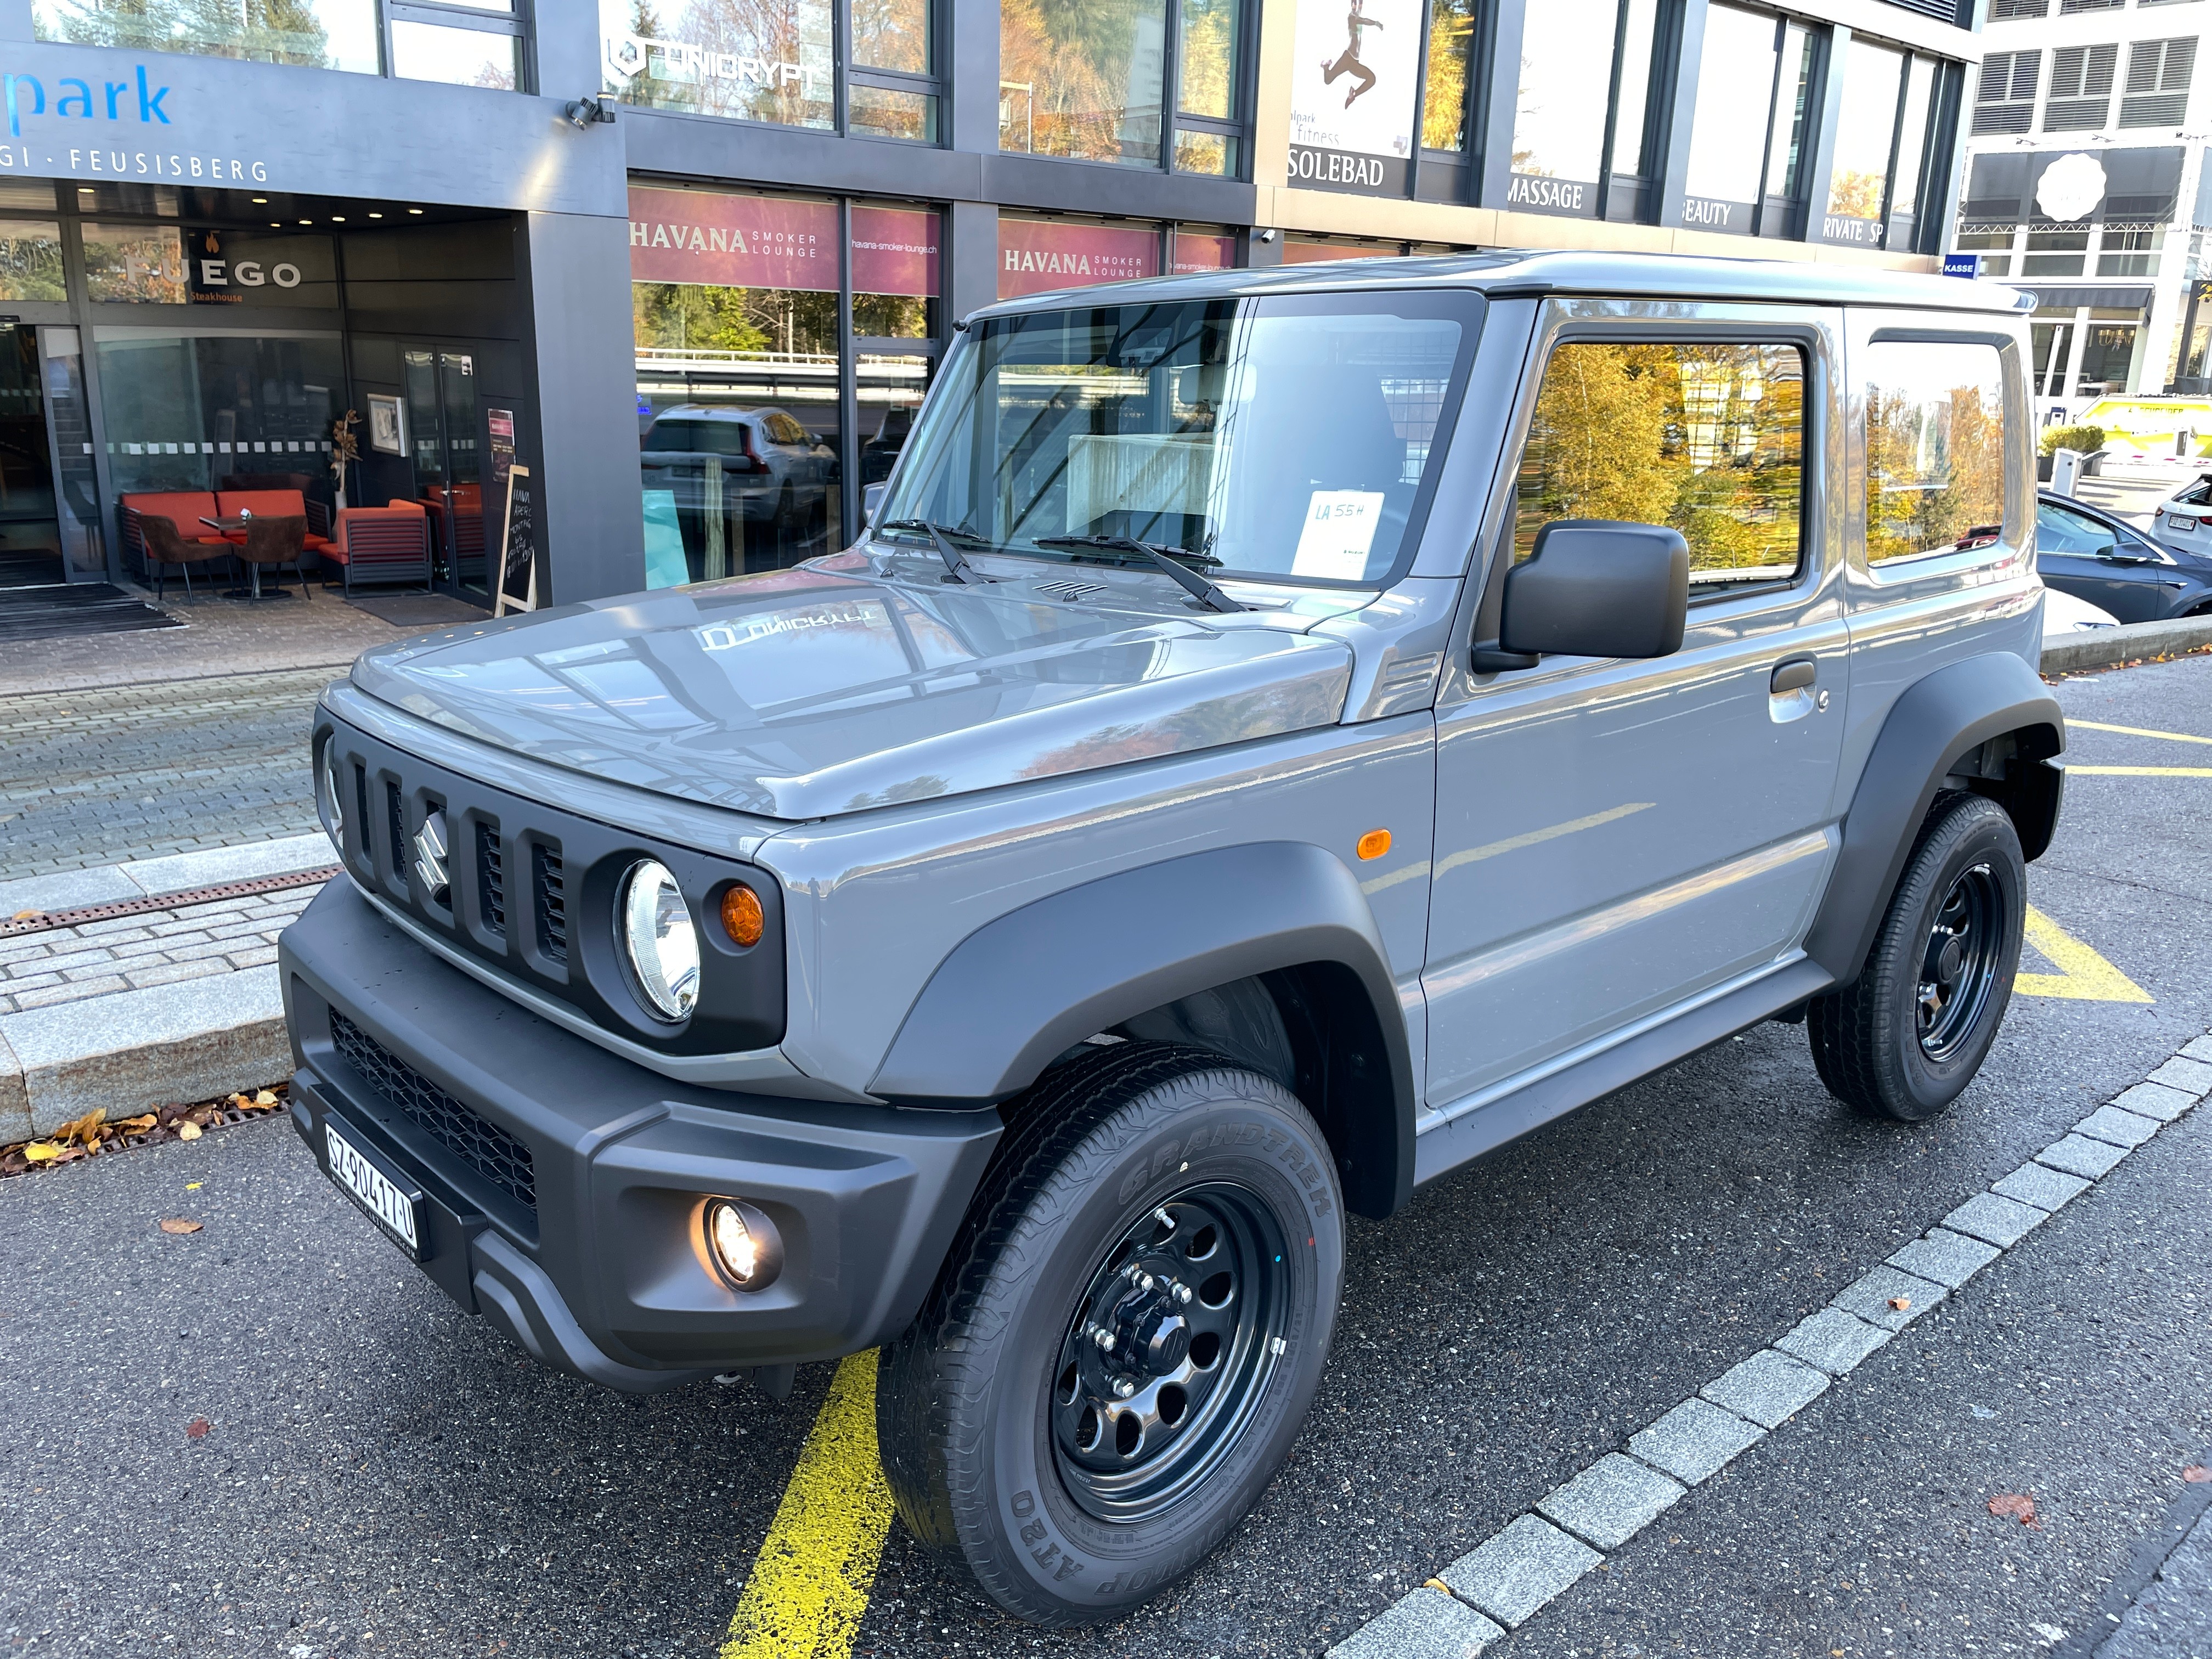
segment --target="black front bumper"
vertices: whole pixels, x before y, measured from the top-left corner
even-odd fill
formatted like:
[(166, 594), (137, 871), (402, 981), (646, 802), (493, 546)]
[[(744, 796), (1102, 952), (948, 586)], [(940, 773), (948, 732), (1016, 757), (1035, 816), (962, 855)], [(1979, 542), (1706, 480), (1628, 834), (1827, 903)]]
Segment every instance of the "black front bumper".
[[(612, 1389), (646, 1393), (729, 1370), (834, 1358), (887, 1340), (906, 1326), (932, 1282), (1002, 1127), (997, 1113), (922, 1111), (778, 1098), (678, 1084), (546, 1021), (439, 958), (387, 920), (344, 878), (331, 883), (282, 937), (279, 962), (297, 1069), (292, 1093), (294, 1122), (328, 1173), (325, 1121), (422, 1192), (422, 1267), (462, 1308), (490, 1319), (543, 1361)], [(757, 1293), (736, 1292), (711, 1267), (701, 1226), (707, 1200), (740, 1196), (770, 1216), (783, 1236), (786, 1262), (778, 1280)]]

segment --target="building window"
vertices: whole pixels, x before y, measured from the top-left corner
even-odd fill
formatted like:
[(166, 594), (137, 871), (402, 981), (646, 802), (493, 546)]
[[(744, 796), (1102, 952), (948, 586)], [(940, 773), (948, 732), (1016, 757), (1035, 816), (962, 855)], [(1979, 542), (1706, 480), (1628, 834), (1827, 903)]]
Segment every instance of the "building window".
[(447, 0), (389, 0), (380, 9), (375, 0), (248, 0), (226, 5), (150, 6), (143, 0), (33, 0), (33, 38), (45, 40), (235, 58), (513, 90), (526, 88), (523, 25), (510, 0), (450, 4)]
[(2197, 42), (2196, 36), (2134, 43), (2130, 47), (2126, 81), (2118, 125), (2122, 127), (2179, 126), (2185, 118)]
[(2125, 0), (2061, 0), (2059, 9), (2061, 16), (2094, 12), (2124, 9)]
[[(847, 481), (886, 477), (927, 381), (939, 346), (940, 216), (930, 208), (633, 185), (629, 203), (638, 415), (648, 586), (783, 568), (843, 544), (850, 512)], [(850, 264), (850, 290), (841, 281), (841, 263)], [(849, 333), (840, 330), (840, 313), (849, 306)]]
[(1854, 35), (1845, 52), (1841, 111), (1836, 136), (1824, 233), (1826, 240), (1880, 245), (1896, 131), (1907, 59), (1900, 53)]
[(2039, 50), (1990, 53), (1982, 61), (1971, 135), (2023, 134), (2030, 130), (2033, 103), (2040, 77), (2041, 54)]
[(787, 0), (775, 5), (726, 6), (714, 0), (599, 0), (603, 91), (626, 104), (826, 131), (838, 129), (839, 31), (850, 27), (850, 67), (844, 77), (848, 135), (937, 143), (939, 100), (930, 0), (851, 0), (849, 15), (841, 15), (840, 0)]
[(2097, 269), (2099, 276), (2154, 277), (2160, 273), (2160, 249), (2165, 232), (2164, 226), (2122, 226), (2107, 223), (2100, 237)]
[(1476, 0), (1431, 0), (1427, 66), (1424, 95), (1421, 141), (1425, 149), (1463, 155), (1468, 147), (1468, 77), (1475, 26)]
[(1802, 156), (1810, 135), (1811, 94), (1818, 51), (1815, 36), (1802, 25), (1717, 4), (1709, 12), (1699, 65), (1699, 88), (1685, 177), (1684, 226), (1740, 234), (1796, 234), (1795, 207), (1802, 196)]
[[(1511, 170), (1506, 207), (1578, 216), (1595, 216), (1607, 210), (1601, 183), (1618, 174), (1632, 194), (1642, 184), (1657, 9), (1656, 0), (1547, 0), (1526, 11), (1519, 68)], [(1591, 71), (1598, 63), (1606, 66), (1602, 76)]]
[[(1241, 176), (1245, 160), (1243, 0), (1011, 0), (1002, 8), (999, 145), (1001, 150), (1231, 177)], [(1175, 109), (1170, 143), (1164, 111)]]
[(1991, 21), (2045, 18), (2049, 13), (2050, 0), (1994, 0), (1988, 18)]
[(2046, 132), (2095, 131), (2106, 125), (2118, 62), (2118, 46), (2114, 42), (2101, 45), (2059, 48), (2053, 52), (2051, 81), (2041, 128)]
[(68, 299), (59, 224), (51, 222), (0, 222), (0, 300), (64, 302)]

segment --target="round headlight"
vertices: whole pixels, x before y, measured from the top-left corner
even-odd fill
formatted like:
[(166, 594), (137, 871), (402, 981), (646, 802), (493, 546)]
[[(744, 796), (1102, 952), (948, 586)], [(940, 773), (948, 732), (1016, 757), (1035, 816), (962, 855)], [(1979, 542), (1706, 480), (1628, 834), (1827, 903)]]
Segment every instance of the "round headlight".
[(646, 999), (661, 1017), (673, 1022), (687, 1018), (696, 1004), (701, 958), (698, 936), (680, 889), (670, 871), (657, 860), (646, 860), (635, 866), (625, 878), (618, 906), (618, 931), (633, 974)]
[(322, 783), (330, 836), (334, 846), (343, 855), (344, 814), (334, 744), (326, 744), (323, 757)]

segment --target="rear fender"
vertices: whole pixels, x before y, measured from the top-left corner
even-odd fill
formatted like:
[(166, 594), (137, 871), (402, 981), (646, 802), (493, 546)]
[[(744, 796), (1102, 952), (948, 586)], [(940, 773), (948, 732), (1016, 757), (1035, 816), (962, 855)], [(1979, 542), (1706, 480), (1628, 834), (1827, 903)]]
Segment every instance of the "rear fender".
[(2063, 771), (2049, 763), (2064, 748), (2064, 722), (2057, 700), (2023, 657), (1994, 652), (1956, 662), (1927, 675), (1897, 698), (1872, 749), (1844, 820), (1842, 849), (1805, 948), (1840, 987), (1854, 981), (1863, 967), (1918, 832), (1938, 793), (1948, 787), (1989, 794), (2012, 815), (2027, 857), (2038, 857), (2051, 842), (2063, 792)]

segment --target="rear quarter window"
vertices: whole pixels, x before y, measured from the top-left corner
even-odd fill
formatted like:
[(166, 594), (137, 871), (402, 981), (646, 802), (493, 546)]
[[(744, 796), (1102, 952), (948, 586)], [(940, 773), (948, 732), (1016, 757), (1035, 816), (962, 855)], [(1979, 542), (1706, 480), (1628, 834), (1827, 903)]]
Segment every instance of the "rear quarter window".
[(1866, 423), (1866, 557), (1872, 566), (1956, 549), (1978, 528), (2002, 524), (2006, 514), (2002, 366), (1995, 345), (1967, 342), (1878, 341), (1868, 347), (1864, 403)]

